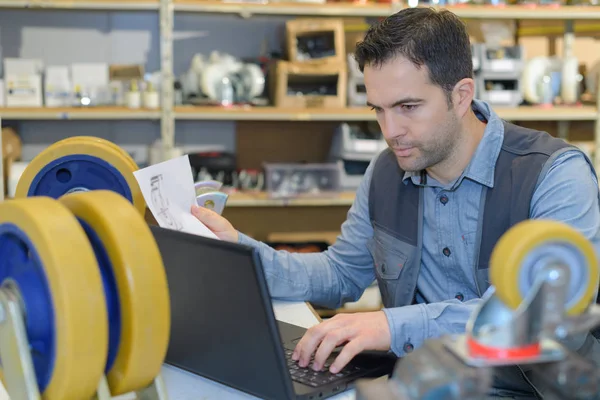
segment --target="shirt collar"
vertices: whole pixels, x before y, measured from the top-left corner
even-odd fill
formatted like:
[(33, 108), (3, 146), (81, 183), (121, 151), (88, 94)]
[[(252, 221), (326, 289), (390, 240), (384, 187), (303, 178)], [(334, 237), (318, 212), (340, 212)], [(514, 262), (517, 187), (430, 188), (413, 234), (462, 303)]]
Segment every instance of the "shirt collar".
[[(480, 100), (473, 100), (472, 104), (472, 108), (479, 120), (488, 121), (482, 138), (469, 164), (461, 176), (449, 185), (455, 188), (465, 177), (493, 189), (495, 166), (503, 142), (504, 134), (504, 123), (492, 109), (488, 103)], [(416, 185), (426, 185), (427, 176), (419, 171), (415, 172), (404, 172), (403, 181), (406, 184), (409, 178)]]

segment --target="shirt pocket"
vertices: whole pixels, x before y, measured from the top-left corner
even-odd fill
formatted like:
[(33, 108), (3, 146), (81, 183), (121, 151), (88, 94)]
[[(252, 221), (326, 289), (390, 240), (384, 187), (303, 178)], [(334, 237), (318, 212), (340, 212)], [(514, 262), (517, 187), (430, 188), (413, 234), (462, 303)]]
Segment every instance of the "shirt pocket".
[(378, 282), (382, 297), (383, 302), (386, 307), (391, 307), (400, 302), (411, 302), (413, 289), (408, 290), (403, 289), (412, 285), (410, 279), (406, 282), (403, 280), (404, 272), (411, 261), (414, 259), (416, 247), (409, 244), (385, 232), (379, 228), (375, 227), (373, 237), (367, 241), (367, 247), (373, 258), (375, 274)]
[(400, 252), (382, 246), (375, 238), (372, 238), (368, 241), (367, 246), (373, 258), (375, 270), (377, 277), (386, 280), (397, 280), (408, 258), (408, 256)]

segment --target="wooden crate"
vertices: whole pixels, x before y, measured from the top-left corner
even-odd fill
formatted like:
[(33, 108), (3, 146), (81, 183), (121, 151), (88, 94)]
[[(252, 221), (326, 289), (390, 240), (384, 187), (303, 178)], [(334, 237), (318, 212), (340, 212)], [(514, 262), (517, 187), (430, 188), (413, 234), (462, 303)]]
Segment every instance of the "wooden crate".
[[(316, 64), (294, 63), (279, 60), (275, 65), (274, 77), (272, 91), (272, 98), (276, 107), (289, 108), (345, 108), (347, 101), (347, 68), (345, 62), (338, 63)], [(297, 95), (292, 92), (306, 88), (313, 88), (321, 85), (333, 88), (330, 94), (317, 94)]]
[[(338, 64), (344, 62), (346, 53), (345, 46), (345, 40), (344, 23), (342, 19), (332, 18), (300, 18), (287, 21), (286, 26), (287, 52), (288, 60), (292, 62), (317, 64), (330, 63)], [(302, 53), (299, 49), (299, 44), (303, 41), (311, 38), (315, 38), (319, 37), (326, 41), (334, 51), (333, 55), (316, 58), (310, 58), (308, 54)]]

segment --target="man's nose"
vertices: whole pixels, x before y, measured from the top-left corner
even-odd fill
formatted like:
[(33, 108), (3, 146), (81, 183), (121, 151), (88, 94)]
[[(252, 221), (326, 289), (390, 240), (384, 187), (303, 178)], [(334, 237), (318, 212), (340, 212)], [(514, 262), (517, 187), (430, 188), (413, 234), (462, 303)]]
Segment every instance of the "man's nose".
[(399, 138), (405, 136), (408, 130), (402, 118), (396, 117), (398, 116), (389, 115), (390, 113), (387, 114), (380, 125), (384, 138), (389, 141), (393, 141), (394, 139)]

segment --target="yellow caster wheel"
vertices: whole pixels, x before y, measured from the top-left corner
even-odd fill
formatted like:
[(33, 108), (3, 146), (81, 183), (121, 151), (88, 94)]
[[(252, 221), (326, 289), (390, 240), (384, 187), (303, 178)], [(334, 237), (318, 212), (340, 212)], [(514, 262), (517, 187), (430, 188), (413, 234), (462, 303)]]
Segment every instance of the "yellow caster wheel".
[(545, 220), (526, 220), (514, 226), (503, 235), (493, 250), (490, 261), (490, 274), (491, 284), (495, 286), (497, 295), (508, 307), (515, 309), (520, 305), (527, 293), (533, 286), (537, 273), (548, 263), (559, 262), (569, 267), (570, 273), (565, 310), (569, 315), (575, 315), (584, 311), (589, 305), (595, 301), (594, 297), (598, 280), (598, 265), (593, 246), (582, 234), (566, 224), (555, 221)]
[[(82, 400), (93, 396), (103, 375), (108, 345), (107, 313), (102, 283), (95, 255), (86, 235), (75, 217), (59, 202), (47, 197), (36, 197), (24, 199), (6, 201), (0, 204), (0, 280), (3, 294), (10, 290), (20, 301), (28, 346), (23, 346), (30, 351), (37, 387), (44, 400)], [(2, 376), (5, 384), (12, 381), (24, 372), (11, 365), (16, 350), (10, 347), (4, 354)], [(1, 329), (7, 329), (5, 324)]]
[(97, 137), (78, 136), (59, 141), (47, 148), (31, 161), (23, 173), (17, 185), (15, 193), (16, 198), (36, 196), (47, 196), (56, 199), (67, 193), (96, 190), (108, 190), (118, 193), (131, 202), (141, 215), (145, 215), (146, 205), (142, 193), (133, 173), (138, 169), (136, 163), (123, 149), (111, 142)]
[(109, 320), (109, 345), (105, 371), (112, 396), (138, 390), (149, 385), (160, 372), (167, 349), (170, 331), (170, 308), (167, 281), (160, 253), (148, 226), (130, 203), (114, 192), (103, 190), (66, 194), (59, 199), (80, 221), (96, 254), (103, 281)]

